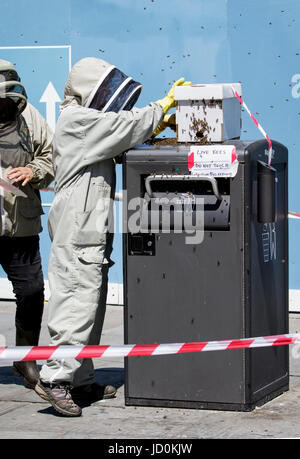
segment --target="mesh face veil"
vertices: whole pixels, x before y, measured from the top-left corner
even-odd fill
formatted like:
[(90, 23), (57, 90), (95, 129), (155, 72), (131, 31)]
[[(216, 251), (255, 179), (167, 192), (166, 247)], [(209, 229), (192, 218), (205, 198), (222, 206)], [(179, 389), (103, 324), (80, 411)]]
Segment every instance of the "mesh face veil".
[(20, 81), (20, 78), (18, 74), (11, 63), (0, 59), (0, 99), (10, 98), (15, 104), (16, 108), (16, 115), (19, 115), (25, 108), (27, 104), (27, 96), (26, 91), (24, 87)]
[(137, 101), (142, 89), (142, 85), (126, 75), (114, 66), (109, 66), (99, 80), (89, 97), (86, 103), (86, 107), (93, 108), (103, 112), (118, 112), (121, 110), (131, 110)]

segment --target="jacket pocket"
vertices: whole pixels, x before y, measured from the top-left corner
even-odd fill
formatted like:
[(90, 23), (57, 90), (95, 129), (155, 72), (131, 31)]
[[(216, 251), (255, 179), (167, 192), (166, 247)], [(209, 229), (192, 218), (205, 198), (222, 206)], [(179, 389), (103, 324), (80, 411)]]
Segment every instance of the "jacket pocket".
[(92, 180), (89, 192), (88, 193), (85, 198), (87, 206), (79, 207), (80, 210), (75, 211), (75, 226), (73, 236), (73, 243), (78, 246), (84, 246), (95, 245), (105, 243), (107, 234), (110, 229), (113, 215), (113, 203), (110, 197), (110, 187), (106, 185), (99, 185)]
[(41, 216), (43, 212), (41, 204), (38, 198), (34, 199), (26, 198), (17, 198), (15, 205), (15, 210), (12, 222), (12, 235), (17, 236), (30, 236), (38, 234), (42, 231), (41, 220)]
[(77, 247), (76, 251), (79, 260), (85, 263), (104, 264), (108, 263), (108, 262), (104, 256), (104, 246), (91, 246), (87, 247)]
[(42, 207), (41, 202), (39, 198), (36, 194), (34, 190), (31, 189), (31, 187), (27, 187), (26, 192), (27, 190), (27, 198), (17, 198), (16, 201), (16, 205), (20, 213), (23, 217), (28, 218), (28, 219), (37, 217), (43, 214), (44, 214)]
[(76, 212), (75, 217), (75, 226), (73, 236), (73, 242), (75, 246), (91, 246), (101, 244), (105, 244), (106, 240), (106, 236), (108, 231), (107, 222), (108, 219), (107, 214), (102, 212), (97, 209), (92, 210), (84, 212)]
[(20, 206), (19, 211), (23, 217), (30, 219), (31, 218), (35, 218), (43, 214), (44, 214), (41, 204), (37, 205), (33, 205), (31, 202), (29, 205), (24, 205)]

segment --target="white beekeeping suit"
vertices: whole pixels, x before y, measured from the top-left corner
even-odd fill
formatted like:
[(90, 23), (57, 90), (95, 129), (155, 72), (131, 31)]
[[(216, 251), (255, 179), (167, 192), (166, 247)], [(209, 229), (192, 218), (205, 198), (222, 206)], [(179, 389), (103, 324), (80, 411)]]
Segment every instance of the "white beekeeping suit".
[[(164, 110), (159, 101), (141, 109), (132, 108), (141, 91), (141, 85), (125, 75), (116, 68), (102, 60), (94, 58), (85, 58), (78, 62), (71, 71), (65, 87), (65, 98), (56, 128), (53, 145), (53, 162), (55, 174), (55, 197), (49, 216), (49, 231), (52, 242), (49, 265), (49, 279), (51, 294), (49, 302), (48, 325), (51, 338), (51, 345), (76, 345), (99, 344), (106, 305), (107, 282), (108, 268), (111, 263), (112, 238), (108, 228), (115, 189), (115, 168), (114, 157), (149, 138), (163, 118)], [(60, 362), (55, 360), (47, 362), (42, 368), (40, 375), (41, 382), (50, 383), (64, 382), (77, 386), (89, 384), (93, 381), (93, 367), (91, 359), (66, 359), (62, 367)]]

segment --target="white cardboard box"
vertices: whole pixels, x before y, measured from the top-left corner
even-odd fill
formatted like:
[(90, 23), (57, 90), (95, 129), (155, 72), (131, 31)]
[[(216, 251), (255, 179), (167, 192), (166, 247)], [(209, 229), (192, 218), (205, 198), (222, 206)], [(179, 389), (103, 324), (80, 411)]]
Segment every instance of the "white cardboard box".
[(178, 142), (187, 142), (206, 143), (223, 141), (240, 137), (241, 125), (241, 108), (240, 103), (233, 93), (232, 86), (241, 97), (242, 92), (240, 83), (225, 84), (201, 84), (175, 87), (174, 96), (177, 103), (176, 110), (177, 138)]

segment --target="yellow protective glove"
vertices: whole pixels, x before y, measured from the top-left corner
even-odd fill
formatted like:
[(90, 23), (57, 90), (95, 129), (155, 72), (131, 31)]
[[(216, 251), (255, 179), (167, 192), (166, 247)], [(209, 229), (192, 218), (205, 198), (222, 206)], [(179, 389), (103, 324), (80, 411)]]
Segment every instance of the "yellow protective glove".
[(168, 127), (169, 127), (174, 131), (176, 131), (176, 117), (174, 112), (173, 114), (165, 115), (162, 122), (160, 123), (156, 129), (153, 134), (153, 136), (157, 136), (158, 135), (162, 132)]
[(177, 86), (186, 86), (191, 84), (191, 82), (184, 82), (184, 78), (181, 78), (175, 82), (168, 93), (164, 98), (157, 101), (162, 107), (165, 115), (171, 108), (175, 107), (174, 92), (174, 88)]

